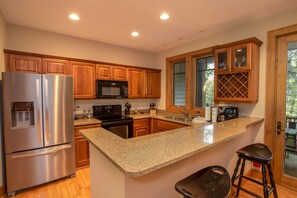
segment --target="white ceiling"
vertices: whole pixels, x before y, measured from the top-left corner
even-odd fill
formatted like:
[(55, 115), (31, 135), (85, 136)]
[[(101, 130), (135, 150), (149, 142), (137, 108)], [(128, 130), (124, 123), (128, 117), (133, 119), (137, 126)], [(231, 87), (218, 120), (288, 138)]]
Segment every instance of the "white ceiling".
[[(271, 16), (297, 7), (297, 0), (0, 0), (0, 11), (8, 23), (49, 31), (107, 43), (152, 52), (157, 52), (228, 30), (249, 22), (258, 20), (262, 18)], [(77, 22), (70, 21), (68, 16), (71, 12), (75, 12), (80, 16), (81, 20)], [(162, 21), (158, 18), (163, 11), (169, 12), (171, 18), (167, 21)], [(136, 38), (132, 38), (129, 34), (133, 31), (138, 31), (141, 35)]]

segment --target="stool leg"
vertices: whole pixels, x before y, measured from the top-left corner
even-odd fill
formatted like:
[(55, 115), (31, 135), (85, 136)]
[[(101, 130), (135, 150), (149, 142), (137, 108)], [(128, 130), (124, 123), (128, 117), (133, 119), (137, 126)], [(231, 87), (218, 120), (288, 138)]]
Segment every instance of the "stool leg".
[(262, 177), (263, 182), (263, 186), (264, 198), (268, 198), (268, 189), (267, 184), (266, 173), (265, 166), (266, 165), (262, 164), (262, 173), (263, 179)]
[(273, 190), (274, 198), (278, 198), (276, 187), (274, 180), (273, 174), (271, 169), (271, 165), (270, 164), (266, 165), (268, 166), (268, 168), (270, 179), (271, 185), (273, 188)]
[(232, 184), (233, 186), (235, 181), (235, 180), (239, 167), (241, 162), (241, 158), (239, 157), (237, 161), (237, 162), (233, 175), (231, 180)]
[(240, 196), (239, 195), (240, 190), (242, 181), (242, 177), (244, 174), (245, 163), (245, 159), (243, 159), (243, 160), (240, 173), (238, 185), (237, 192), (236, 193), (236, 197)]

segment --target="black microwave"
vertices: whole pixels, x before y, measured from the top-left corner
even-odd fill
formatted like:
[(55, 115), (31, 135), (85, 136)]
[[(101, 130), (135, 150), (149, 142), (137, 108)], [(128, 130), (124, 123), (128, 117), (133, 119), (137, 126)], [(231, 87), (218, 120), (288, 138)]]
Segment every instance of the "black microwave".
[(128, 98), (128, 82), (126, 81), (116, 81), (100, 80), (96, 80), (96, 98), (101, 99), (113, 98), (115, 99), (124, 98)]

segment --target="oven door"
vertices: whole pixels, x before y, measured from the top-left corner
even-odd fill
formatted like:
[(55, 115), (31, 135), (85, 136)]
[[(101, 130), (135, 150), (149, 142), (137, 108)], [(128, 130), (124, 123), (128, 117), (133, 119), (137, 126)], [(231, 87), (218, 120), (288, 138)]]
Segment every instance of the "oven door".
[(113, 121), (103, 122), (102, 122), (101, 126), (105, 129), (106, 129), (111, 132), (118, 136), (123, 138), (125, 139), (132, 138), (133, 136), (133, 120), (131, 119), (127, 120)]

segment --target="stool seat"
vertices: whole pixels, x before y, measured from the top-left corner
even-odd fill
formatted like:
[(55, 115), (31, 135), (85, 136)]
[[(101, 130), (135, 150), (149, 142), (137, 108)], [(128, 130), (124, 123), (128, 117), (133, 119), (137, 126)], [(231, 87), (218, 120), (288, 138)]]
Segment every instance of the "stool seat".
[(269, 163), (272, 159), (272, 153), (270, 149), (264, 144), (259, 143), (255, 143), (244, 147), (237, 151), (237, 154), (242, 157), (246, 158), (251, 161), (255, 161), (260, 163), (263, 164), (263, 163), (265, 164)]
[(229, 196), (231, 187), (230, 177), (226, 169), (220, 166), (210, 166), (198, 171), (195, 173), (181, 180), (175, 184), (175, 189), (186, 198), (224, 198)]

